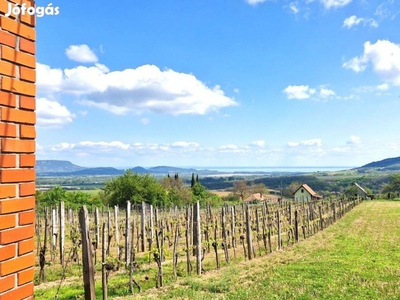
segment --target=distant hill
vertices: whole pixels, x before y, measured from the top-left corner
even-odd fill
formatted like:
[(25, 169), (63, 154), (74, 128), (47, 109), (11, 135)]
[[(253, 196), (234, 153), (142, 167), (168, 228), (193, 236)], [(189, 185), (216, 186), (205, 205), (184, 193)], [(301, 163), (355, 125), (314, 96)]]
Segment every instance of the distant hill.
[(86, 169), (86, 168), (73, 164), (69, 161), (59, 160), (37, 160), (36, 162), (36, 166), (35, 168), (37, 173), (49, 173), (58, 172), (56, 173), (71, 172), (80, 171)]
[[(125, 170), (122, 170), (110, 167), (103, 167), (87, 168), (76, 165), (68, 161), (58, 160), (37, 160), (36, 171), (38, 176), (98, 176), (102, 175), (115, 176), (122, 175)], [(167, 166), (162, 166), (152, 167), (147, 169), (139, 166), (130, 169), (133, 173), (146, 174), (146, 173), (155, 174), (171, 174), (176, 173), (183, 174), (198, 173), (205, 174), (210, 172), (206, 170), (199, 170), (188, 168), (182, 168)]]
[(372, 162), (360, 167), (353, 169), (362, 173), (367, 172), (371, 172), (375, 171), (382, 172), (395, 172), (400, 171), (400, 157), (397, 157), (393, 158), (389, 158), (378, 161)]

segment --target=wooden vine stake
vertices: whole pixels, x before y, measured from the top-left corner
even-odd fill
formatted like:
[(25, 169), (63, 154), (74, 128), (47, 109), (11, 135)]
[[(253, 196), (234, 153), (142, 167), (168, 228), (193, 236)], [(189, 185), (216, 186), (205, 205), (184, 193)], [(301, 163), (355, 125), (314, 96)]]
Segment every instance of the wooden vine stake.
[(94, 271), (92, 256), (90, 237), (89, 230), (89, 221), (88, 212), (85, 204), (81, 209), (79, 213), (79, 220), (82, 237), (82, 253), (83, 271), (83, 275), (85, 296), (85, 300), (96, 300), (95, 290)]
[(202, 252), (201, 233), (201, 228), (200, 209), (200, 205), (199, 201), (196, 202), (195, 211), (195, 216), (194, 214), (195, 219), (194, 221), (196, 230), (194, 234), (196, 235), (195, 242), (196, 240), (195, 248), (196, 246), (196, 270), (198, 275), (201, 275), (201, 268)]
[(65, 212), (64, 201), (61, 201), (59, 207), (59, 224), (60, 230), (59, 237), (60, 259), (60, 263), (63, 267), (64, 265), (64, 250), (65, 230)]
[(127, 201), (126, 214), (126, 222), (125, 227), (126, 225), (125, 238), (125, 262), (127, 269), (128, 267), (130, 262), (131, 244), (131, 240), (130, 238), (131, 232), (130, 228), (131, 224), (130, 220), (131, 208), (131, 202), (129, 201)]
[(108, 295), (107, 284), (107, 278), (106, 259), (106, 223), (103, 223), (102, 234), (102, 292), (103, 300), (107, 300)]
[(251, 260), (252, 258), (252, 247), (253, 249), (252, 242), (252, 236), (250, 218), (250, 210), (249, 205), (246, 205), (245, 211), (245, 215), (246, 221), (245, 219), (246, 225), (246, 235), (248, 259)]

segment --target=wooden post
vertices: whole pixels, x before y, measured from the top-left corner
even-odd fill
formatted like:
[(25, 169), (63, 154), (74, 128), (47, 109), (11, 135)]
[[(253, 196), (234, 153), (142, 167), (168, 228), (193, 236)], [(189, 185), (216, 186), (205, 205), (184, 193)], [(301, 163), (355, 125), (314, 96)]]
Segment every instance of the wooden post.
[(142, 202), (141, 223), (141, 232), (142, 238), (141, 251), (144, 252), (146, 251), (146, 203), (144, 202)]
[(319, 213), (320, 225), (320, 229), (322, 232), (323, 228), (323, 221), (322, 208), (323, 207), (319, 206)]
[(125, 235), (125, 259), (126, 267), (128, 267), (129, 266), (131, 249), (131, 241), (130, 237), (131, 233), (130, 227), (131, 223), (130, 221), (131, 209), (131, 202), (129, 201), (127, 201), (126, 214), (126, 221), (125, 228), (126, 226)]
[(118, 206), (114, 206), (114, 211), (115, 235), (115, 240), (117, 247), (117, 257), (121, 256), (120, 255), (120, 250), (119, 243), (120, 245), (119, 236), (119, 229), (118, 220), (119, 208)]
[(277, 219), (278, 235), (278, 249), (281, 249), (282, 245), (282, 241), (281, 230), (282, 230), (281, 225), (281, 213), (279, 209), (278, 208), (277, 215)]
[(63, 267), (64, 265), (64, 250), (65, 230), (65, 212), (64, 201), (61, 201), (59, 207), (59, 225), (60, 229), (59, 233), (60, 237), (59, 238), (60, 258), (60, 263)]
[(252, 236), (250, 218), (250, 210), (249, 205), (246, 205), (245, 217), (246, 219), (246, 238), (247, 244), (248, 250), (247, 248), (248, 255), (248, 259), (251, 260), (252, 258)]
[(190, 206), (189, 204), (187, 208), (186, 219), (186, 232), (185, 236), (186, 240), (186, 251), (187, 267), (187, 271), (190, 276), (191, 274), (192, 266), (190, 260), (190, 238), (190, 219), (191, 211)]
[(106, 223), (103, 223), (102, 234), (102, 292), (103, 300), (106, 300), (107, 298), (108, 291), (107, 288), (107, 279), (106, 260)]
[(296, 208), (295, 213), (294, 228), (295, 241), (298, 242), (299, 242), (299, 238), (298, 223), (298, 212)]
[(200, 204), (198, 200), (196, 204), (196, 210), (195, 208), (196, 214), (195, 216), (196, 220), (196, 233), (195, 231), (196, 239), (196, 243), (197, 241), (196, 248), (196, 266), (197, 274), (200, 275), (201, 275), (201, 266), (202, 252), (201, 233), (201, 228), (200, 209)]
[(95, 289), (94, 274), (94, 270), (92, 258), (91, 244), (90, 240), (89, 229), (89, 221), (88, 212), (85, 204), (81, 209), (79, 213), (79, 221), (81, 229), (82, 239), (82, 251), (83, 271), (83, 275), (85, 296), (85, 300), (96, 300)]
[(231, 230), (232, 246), (234, 253), (234, 258), (236, 258), (236, 246), (235, 229), (235, 208), (233, 205), (231, 208)]

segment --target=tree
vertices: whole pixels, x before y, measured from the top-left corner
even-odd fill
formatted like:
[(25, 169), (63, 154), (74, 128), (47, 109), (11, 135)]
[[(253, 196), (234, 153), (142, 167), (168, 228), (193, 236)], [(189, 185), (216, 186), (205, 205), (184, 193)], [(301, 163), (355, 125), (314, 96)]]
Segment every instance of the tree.
[(242, 201), (243, 201), (248, 194), (249, 193), (248, 190), (247, 182), (244, 180), (239, 180), (234, 183), (233, 192), (233, 194), (239, 196)]
[(55, 186), (49, 190), (42, 193), (37, 194), (38, 197), (37, 200), (40, 206), (55, 206), (59, 204), (62, 201), (66, 199), (66, 191), (60, 186)]
[(291, 183), (283, 190), (283, 195), (286, 197), (293, 197), (294, 192), (301, 186), (301, 183), (296, 181)]
[(190, 188), (186, 186), (186, 184), (184, 180), (180, 178), (177, 179), (169, 177), (167, 177), (162, 179), (160, 183), (166, 191), (168, 202), (173, 204), (175, 205), (182, 206), (191, 203), (192, 197), (192, 192)]
[(156, 179), (148, 174), (139, 174), (137, 173), (133, 174), (131, 170), (126, 170), (124, 174), (105, 183), (104, 194), (109, 205), (119, 205), (124, 207), (129, 199), (133, 204), (138, 204), (142, 202), (145, 202), (154, 206), (169, 206), (167, 195), (166, 191)]
[(260, 184), (254, 184), (249, 187), (249, 190), (251, 194), (254, 194), (259, 193), (263, 195), (265, 195), (269, 194), (269, 189), (262, 183), (258, 183)]
[[(393, 193), (394, 194), (396, 194), (399, 198), (400, 192), (400, 174), (394, 174), (390, 176), (390, 180), (388, 184), (385, 185), (382, 192), (389, 195)], [(391, 196), (390, 197), (391, 199)]]
[(195, 180), (194, 173), (192, 173), (191, 184), (191, 188), (193, 188), (195, 184)]

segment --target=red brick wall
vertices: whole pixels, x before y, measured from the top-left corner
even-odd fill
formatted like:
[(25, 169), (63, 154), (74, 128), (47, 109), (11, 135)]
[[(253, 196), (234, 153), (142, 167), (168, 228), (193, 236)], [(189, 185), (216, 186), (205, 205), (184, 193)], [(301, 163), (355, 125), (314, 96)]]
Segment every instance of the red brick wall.
[(5, 17), (9, 3), (18, 4), (26, 3), (27, 7), (34, 6), (34, 1), (22, 0), (0, 0), (0, 300), (33, 299), (34, 256), (35, 178), (35, 140), (36, 134), (35, 127), (36, 119), (35, 108), (36, 82), (35, 35), (35, 17), (27, 15)]

